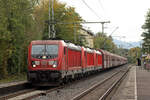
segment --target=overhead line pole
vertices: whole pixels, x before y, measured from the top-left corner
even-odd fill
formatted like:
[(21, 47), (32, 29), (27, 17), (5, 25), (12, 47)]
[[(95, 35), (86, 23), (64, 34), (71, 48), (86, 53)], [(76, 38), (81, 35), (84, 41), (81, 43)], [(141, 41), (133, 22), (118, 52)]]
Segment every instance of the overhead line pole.
[[(112, 36), (112, 34), (120, 27), (116, 27), (113, 31), (113, 32), (107, 37)], [(106, 40), (109, 38), (105, 38), (104, 43), (103, 41), (103, 46), (102, 46), (104, 49), (106, 42)]]
[[(54, 0), (52, 0), (52, 20), (54, 23)], [(55, 25), (53, 23), (52, 28), (52, 34), (53, 36), (51, 37), (55, 38), (55, 34), (56, 36), (55, 31)]]
[(100, 22), (57, 22), (52, 24), (81, 24), (79, 23), (84, 24), (88, 24), (101, 23), (102, 25), (102, 33), (104, 33), (104, 24), (106, 23), (110, 23), (110, 21), (104, 21)]
[(104, 35), (104, 24), (106, 23), (110, 23), (110, 21), (103, 21), (105, 22), (101, 22), (102, 26), (102, 32)]
[[(54, 22), (46, 21), (46, 23), (50, 24), (48, 25), (61, 24), (75, 24), (73, 25), (78, 24), (94, 24), (98, 23), (102, 24), (102, 33), (104, 33), (104, 24), (106, 23), (110, 23), (110, 21), (103, 21), (97, 22), (99, 21), (95, 22), (85, 22), (81, 21), (75, 22)], [(74, 37), (75, 42), (76, 41), (76, 37)]]
[[(52, 23), (50, 22), (51, 20), (51, 13), (50, 15), (51, 7), (51, 0), (49, 0), (49, 21), (47, 22)], [(51, 25), (50, 23), (48, 29), (49, 27), (49, 39), (51, 36)]]

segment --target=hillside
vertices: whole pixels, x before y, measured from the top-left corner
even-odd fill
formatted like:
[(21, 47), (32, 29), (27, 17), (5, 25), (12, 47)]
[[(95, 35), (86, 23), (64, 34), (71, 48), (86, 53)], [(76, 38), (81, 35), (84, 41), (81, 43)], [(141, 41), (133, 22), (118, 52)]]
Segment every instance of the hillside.
[(135, 42), (125, 42), (120, 40), (114, 39), (113, 38), (114, 43), (119, 47), (125, 48), (128, 49), (135, 47), (138, 47), (136, 46), (140, 47), (140, 45), (141, 41)]

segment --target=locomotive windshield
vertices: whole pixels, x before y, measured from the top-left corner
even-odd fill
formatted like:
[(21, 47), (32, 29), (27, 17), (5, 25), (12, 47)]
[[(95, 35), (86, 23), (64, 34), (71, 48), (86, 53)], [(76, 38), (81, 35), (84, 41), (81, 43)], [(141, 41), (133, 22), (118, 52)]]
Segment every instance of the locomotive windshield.
[(32, 47), (31, 54), (34, 55), (44, 54), (45, 49), (44, 51), (45, 48), (44, 45), (32, 45)]
[(42, 56), (46, 56), (46, 58), (54, 58), (58, 56), (58, 45), (32, 45), (31, 56), (35, 58), (42, 58)]

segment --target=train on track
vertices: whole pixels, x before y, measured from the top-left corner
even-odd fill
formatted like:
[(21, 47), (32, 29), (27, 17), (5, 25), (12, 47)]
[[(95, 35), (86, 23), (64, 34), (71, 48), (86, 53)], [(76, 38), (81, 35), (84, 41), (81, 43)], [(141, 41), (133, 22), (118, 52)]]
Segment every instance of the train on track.
[(31, 42), (28, 48), (28, 71), (27, 76), (28, 82), (33, 84), (34, 85), (57, 85), (63, 82), (66, 82), (71, 79), (75, 79), (76, 78), (85, 76), (91, 73), (95, 73), (100, 71), (103, 70), (125, 64), (127, 63), (127, 58), (122, 57), (118, 55), (110, 53), (110, 52), (102, 50), (97, 50), (88, 48), (81, 46), (76, 45), (71, 43), (67, 43), (63, 40), (37, 40)]

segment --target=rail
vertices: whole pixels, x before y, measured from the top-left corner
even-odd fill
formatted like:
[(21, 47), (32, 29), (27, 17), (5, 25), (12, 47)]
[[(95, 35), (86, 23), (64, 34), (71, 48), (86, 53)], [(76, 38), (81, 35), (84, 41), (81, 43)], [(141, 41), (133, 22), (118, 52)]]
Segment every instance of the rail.
[[(84, 91), (78, 95), (72, 98), (72, 100), (79, 100), (86, 96), (92, 91), (96, 89), (97, 87), (101, 86), (106, 82), (118, 74), (124, 70), (121, 70), (115, 73), (109, 77), (108, 77), (100, 82), (94, 85), (88, 89)], [(109, 94), (112, 90), (114, 86), (116, 86), (117, 83), (120, 82), (121, 79), (124, 79), (122, 77), (126, 75), (125, 74), (129, 71), (130, 67), (125, 71), (121, 78), (118, 78), (120, 79), (116, 81), (111, 87), (112, 88), (110, 88), (104, 93), (105, 94), (101, 96), (99, 100), (105, 100), (105, 99)]]

